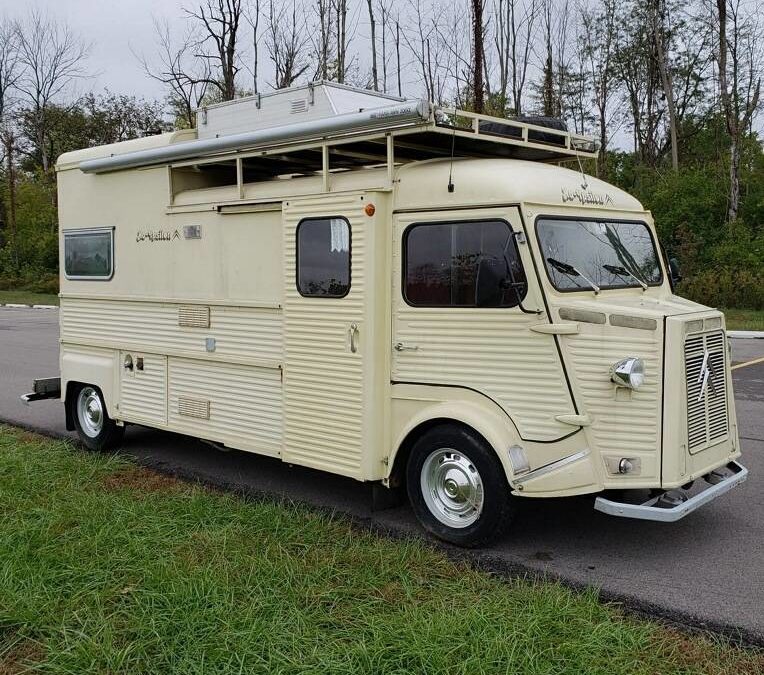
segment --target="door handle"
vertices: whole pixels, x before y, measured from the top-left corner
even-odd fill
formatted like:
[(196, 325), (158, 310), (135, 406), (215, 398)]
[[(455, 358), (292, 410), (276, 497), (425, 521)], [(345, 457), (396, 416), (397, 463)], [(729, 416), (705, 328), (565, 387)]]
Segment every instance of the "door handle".
[(402, 342), (398, 342), (394, 344), (394, 349), (399, 352), (408, 351), (417, 351), (419, 347), (416, 345), (407, 345)]
[(358, 325), (356, 323), (352, 323), (348, 329), (350, 349), (351, 353), (357, 353), (357, 339), (359, 331)]

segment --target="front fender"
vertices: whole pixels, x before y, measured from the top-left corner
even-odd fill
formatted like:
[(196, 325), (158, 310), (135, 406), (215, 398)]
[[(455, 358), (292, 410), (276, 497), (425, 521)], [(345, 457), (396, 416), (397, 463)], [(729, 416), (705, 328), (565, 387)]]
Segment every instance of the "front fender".
[(388, 462), (386, 480), (390, 477), (398, 454), (409, 435), (418, 428), (435, 420), (446, 420), (460, 423), (472, 428), (484, 437), (494, 450), (504, 469), (508, 481), (512, 482), (514, 471), (507, 451), (514, 444), (522, 444), (519, 434), (506, 413), (489, 399), (473, 391), (457, 388), (399, 384), (392, 387), (392, 410), (393, 432), (392, 452)]

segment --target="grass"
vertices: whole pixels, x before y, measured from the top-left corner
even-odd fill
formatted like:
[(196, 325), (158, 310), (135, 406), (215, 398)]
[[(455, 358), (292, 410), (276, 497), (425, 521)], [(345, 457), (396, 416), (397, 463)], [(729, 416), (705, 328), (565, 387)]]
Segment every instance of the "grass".
[(734, 309), (724, 309), (726, 320), (726, 325), (729, 330), (741, 330), (764, 331), (764, 310)]
[(458, 673), (619, 674), (762, 673), (764, 655), (705, 637), (684, 635), (657, 624), (624, 617), (615, 606), (601, 605), (595, 592), (577, 593), (557, 585), (501, 580), (448, 560), (444, 554), (418, 541), (392, 541), (360, 530), (345, 520), (293, 505), (250, 500), (174, 480), (137, 467), (118, 457), (85, 453), (65, 443), (0, 426), (0, 643), (0, 673), (224, 673)]
[(54, 294), (37, 293), (25, 291), (5, 290), (0, 290), (0, 305), (5, 304), (25, 304), (32, 305), (36, 304), (55, 305), (59, 305), (59, 300), (58, 295)]

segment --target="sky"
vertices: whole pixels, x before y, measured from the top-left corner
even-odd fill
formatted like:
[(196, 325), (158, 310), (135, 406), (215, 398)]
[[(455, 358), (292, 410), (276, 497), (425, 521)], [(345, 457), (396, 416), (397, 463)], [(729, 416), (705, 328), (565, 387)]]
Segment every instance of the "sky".
[[(128, 93), (151, 98), (163, 96), (162, 87), (159, 83), (148, 78), (131, 50), (151, 56), (155, 49), (152, 15), (165, 16), (169, 19), (180, 19), (182, 0), (39, 0), (34, 4), (52, 15), (66, 21), (83, 39), (93, 44), (88, 64), (89, 70), (94, 73), (93, 77), (79, 84), (83, 90), (101, 90), (107, 87), (117, 93)], [(27, 3), (16, 0), (0, 0), (0, 16), (10, 16), (16, 18), (25, 12), (19, 12), (20, 7), (26, 7)]]

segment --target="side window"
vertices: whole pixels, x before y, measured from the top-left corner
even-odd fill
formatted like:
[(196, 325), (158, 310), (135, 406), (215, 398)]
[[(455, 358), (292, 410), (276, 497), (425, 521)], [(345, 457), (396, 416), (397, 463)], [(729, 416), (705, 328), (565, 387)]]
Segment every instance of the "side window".
[(114, 269), (114, 228), (96, 228), (94, 229), (70, 230), (64, 230), (64, 269), (66, 278), (71, 279), (94, 280), (107, 280), (112, 278)]
[(346, 296), (350, 289), (350, 226), (347, 219), (336, 217), (305, 219), (298, 224), (296, 236), (297, 240), (297, 287), (300, 294), (306, 297), (317, 297), (340, 298)]
[(406, 301), (412, 306), (471, 307), (512, 307), (519, 304), (527, 291), (526, 277), (519, 258), (516, 242), (510, 226), (503, 220), (414, 224), (404, 234), (404, 293)]

